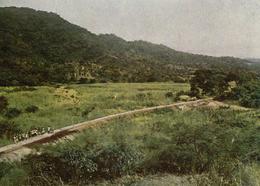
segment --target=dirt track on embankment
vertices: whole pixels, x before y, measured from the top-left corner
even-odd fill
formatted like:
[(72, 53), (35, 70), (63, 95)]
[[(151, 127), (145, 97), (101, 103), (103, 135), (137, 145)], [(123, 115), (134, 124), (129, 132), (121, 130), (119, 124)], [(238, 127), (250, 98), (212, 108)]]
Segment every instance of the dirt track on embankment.
[(125, 117), (130, 116), (137, 114), (155, 111), (160, 109), (171, 108), (176, 108), (183, 109), (182, 107), (188, 106), (191, 107), (195, 107), (207, 104), (213, 101), (210, 97), (209, 99), (204, 99), (193, 101), (176, 103), (167, 105), (156, 106), (147, 108), (139, 109), (111, 115), (92, 120), (76, 124), (61, 128), (56, 130), (52, 133), (45, 134), (34, 137), (28, 139), (15, 144), (8, 145), (0, 148), (0, 158), (1, 160), (1, 155), (10, 153), (12, 152), (21, 150), (22, 148), (26, 148), (31, 147), (36, 144), (42, 144), (51, 142), (71, 134), (74, 133), (81, 131), (88, 128), (97, 127), (102, 125), (107, 122), (117, 118)]

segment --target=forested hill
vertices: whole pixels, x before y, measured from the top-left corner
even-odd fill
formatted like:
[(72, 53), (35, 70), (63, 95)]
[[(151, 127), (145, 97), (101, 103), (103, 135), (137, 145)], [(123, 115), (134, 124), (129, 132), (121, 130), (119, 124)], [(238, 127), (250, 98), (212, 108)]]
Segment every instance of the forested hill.
[(246, 70), (251, 67), (246, 60), (228, 57), (221, 57), (221, 58), (190, 54), (176, 51), (163, 45), (158, 45), (143, 41), (138, 41), (128, 42), (112, 34), (96, 35), (81, 27), (74, 25), (63, 19), (56, 14), (25, 8), (19, 8), (12, 7), (8, 8), (0, 8), (0, 85), (37, 85), (54, 82), (80, 82), (84, 83), (93, 82), (138, 82), (161, 81), (174, 81), (178, 82), (187, 81), (193, 72), (199, 68), (216, 68), (225, 70), (225, 71), (242, 69)]

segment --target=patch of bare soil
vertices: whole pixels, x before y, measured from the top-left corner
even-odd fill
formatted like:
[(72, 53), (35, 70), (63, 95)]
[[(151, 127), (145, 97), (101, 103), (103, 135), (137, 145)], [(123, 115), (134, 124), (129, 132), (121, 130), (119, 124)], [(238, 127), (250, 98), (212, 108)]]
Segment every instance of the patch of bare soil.
[(36, 150), (30, 149), (32, 148), (25, 147), (21, 147), (21, 148), (15, 151), (14, 151), (1, 155), (0, 161), (19, 161), (24, 157), (27, 155), (34, 153), (36, 153)]
[(246, 111), (251, 110), (249, 109), (241, 106), (235, 105), (230, 105), (222, 102), (216, 101), (212, 101), (210, 102), (206, 105), (204, 107), (216, 109), (223, 108), (227, 108), (235, 110), (239, 110)]

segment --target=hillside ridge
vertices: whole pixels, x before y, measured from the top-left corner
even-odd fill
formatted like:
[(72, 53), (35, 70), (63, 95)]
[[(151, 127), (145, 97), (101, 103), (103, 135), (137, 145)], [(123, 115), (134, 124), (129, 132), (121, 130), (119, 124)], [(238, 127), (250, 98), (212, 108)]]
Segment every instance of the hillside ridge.
[(28, 8), (23, 8), (10, 7), (6, 8), (0, 8), (0, 68), (2, 69), (0, 73), (0, 86), (19, 85), (37, 85), (53, 83), (63, 83), (78, 82), (82, 83), (105, 82), (161, 82), (165, 81), (184, 82), (188, 81), (196, 69), (203, 68), (215, 68), (226, 71), (235, 70), (249, 70), (254, 68), (250, 67), (247, 60), (231, 57), (215, 57), (193, 54), (177, 51), (161, 44), (156, 44), (145, 41), (127, 41), (113, 34), (95, 34), (82, 27), (72, 24), (56, 14), (42, 11), (38, 11)]

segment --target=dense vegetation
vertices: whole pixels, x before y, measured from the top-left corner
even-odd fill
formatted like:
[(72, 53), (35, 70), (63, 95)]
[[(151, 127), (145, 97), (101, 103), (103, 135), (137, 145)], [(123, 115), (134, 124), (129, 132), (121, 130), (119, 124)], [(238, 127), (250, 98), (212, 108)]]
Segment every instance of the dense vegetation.
[(55, 82), (78, 82), (82, 83), (105, 82), (138, 82), (169, 81), (182, 82), (187, 81), (195, 70), (199, 68), (214, 68), (223, 69), (226, 71), (243, 68), (248, 70), (253, 65), (248, 65), (249, 61), (228, 57), (223, 57), (219, 58), (185, 53), (176, 51), (163, 45), (158, 45), (142, 41), (128, 42), (114, 35), (96, 35), (78, 26), (71, 24), (55, 14), (41, 11), (37, 11), (27, 8), (13, 8), (0, 8), (0, 69), (0, 85), (4, 86), (13, 85), (37, 85)]
[(56, 146), (44, 147), (42, 155), (30, 155), (20, 162), (14, 163), (1, 163), (2, 167), (0, 177), (0, 184), (9, 184), (18, 183), (22, 185), (84, 185), (95, 182), (105, 180), (113, 181), (117, 178), (128, 175), (141, 175), (143, 176), (151, 174), (168, 173), (181, 176), (188, 175), (196, 178), (197, 185), (258, 185), (260, 180), (257, 176), (259, 172), (260, 151), (260, 141), (259, 124), (254, 113), (238, 111), (233, 111), (228, 109), (212, 110), (208, 110), (201, 109), (182, 112), (169, 110), (159, 111), (148, 116), (140, 116), (134, 119), (120, 119), (105, 127), (98, 129), (91, 129), (80, 135), (73, 141), (61, 143)]
[(241, 71), (235, 72), (226, 72), (218, 70), (197, 70), (191, 80), (190, 83), (191, 88), (189, 94), (193, 96), (199, 97), (207, 95), (216, 97), (216, 99), (221, 100), (235, 100), (239, 102), (242, 106), (254, 108), (260, 108), (260, 80), (257, 74)]

